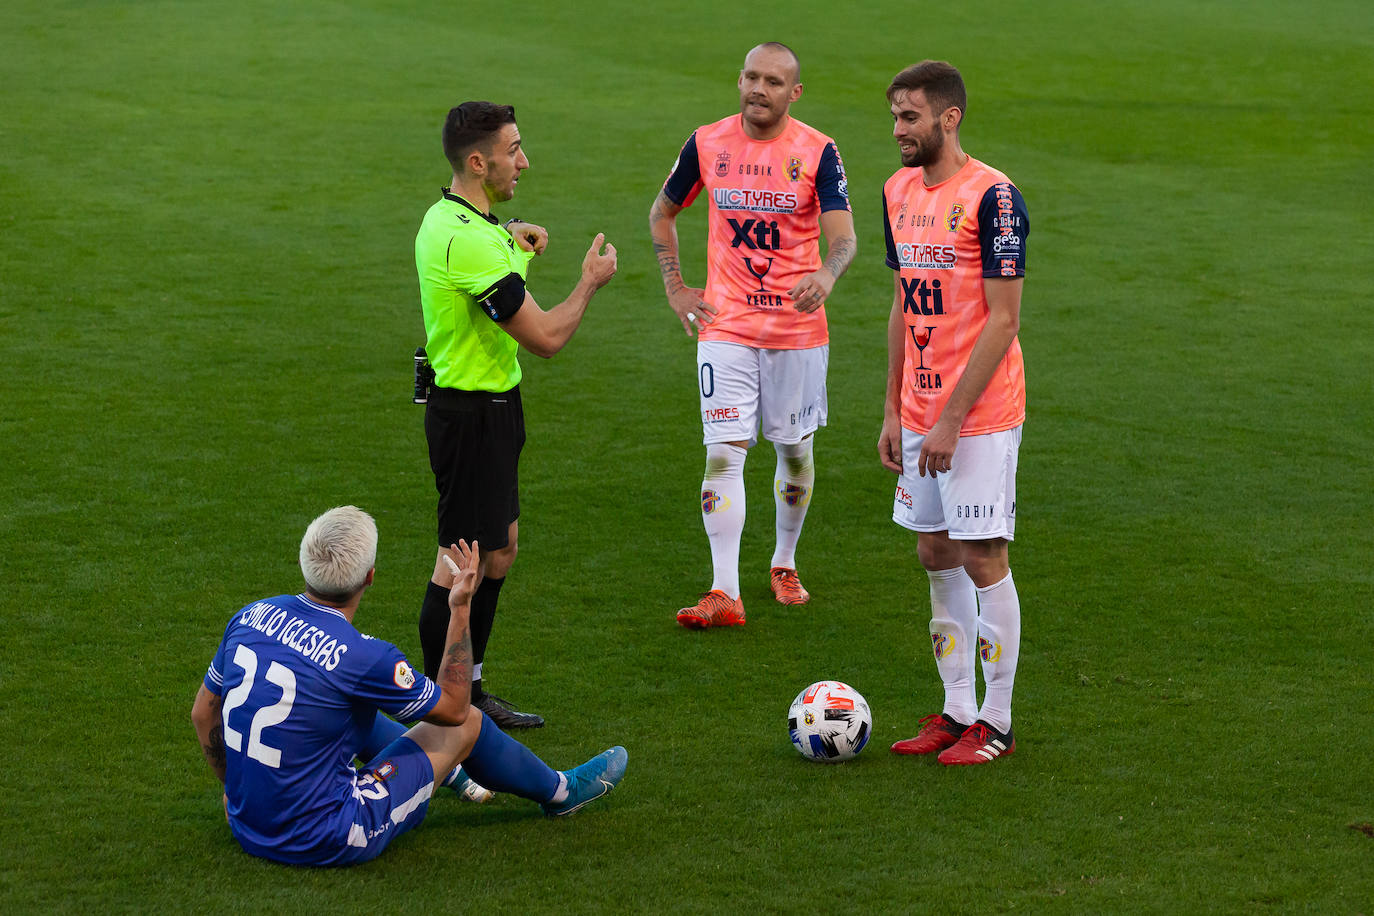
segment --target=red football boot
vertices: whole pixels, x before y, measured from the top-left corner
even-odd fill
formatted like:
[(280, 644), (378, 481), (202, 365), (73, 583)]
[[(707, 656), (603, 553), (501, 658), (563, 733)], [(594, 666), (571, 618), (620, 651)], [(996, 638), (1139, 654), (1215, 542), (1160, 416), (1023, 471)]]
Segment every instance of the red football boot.
[(1014, 737), (1010, 730), (1005, 734), (998, 732), (982, 720), (978, 720), (966, 730), (956, 743), (939, 754), (938, 761), (945, 765), (969, 765), (982, 764), (1013, 753), (1015, 749)]
[(894, 743), (890, 749), (893, 753), (907, 755), (922, 755), (934, 753), (944, 750), (957, 742), (969, 727), (945, 716), (941, 713), (926, 716), (920, 719), (921, 729), (917, 736)]
[(694, 606), (680, 609), (677, 613), (676, 619), (679, 624), (690, 629), (704, 629), (710, 627), (735, 626), (743, 626), (746, 620), (741, 598), (730, 599), (722, 590), (712, 590), (702, 596), (701, 600)]

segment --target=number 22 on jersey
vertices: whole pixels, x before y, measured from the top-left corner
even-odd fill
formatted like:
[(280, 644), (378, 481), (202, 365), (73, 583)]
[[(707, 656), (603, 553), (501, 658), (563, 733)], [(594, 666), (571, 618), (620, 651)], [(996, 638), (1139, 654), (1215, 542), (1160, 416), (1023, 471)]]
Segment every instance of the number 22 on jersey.
[[(281, 750), (262, 741), (263, 730), (286, 721), (291, 711), (297, 692), (295, 673), (275, 660), (267, 668), (264, 679), (282, 690), (281, 698), (272, 706), (259, 706), (253, 715), (249, 730), (247, 756), (271, 768), (280, 768)], [(243, 682), (226, 693), (222, 710), (225, 745), (236, 752), (243, 752), (243, 734), (230, 726), (231, 713), (247, 701), (254, 686), (258, 665), (258, 656), (252, 649), (241, 644), (236, 647), (232, 661), (245, 672)]]

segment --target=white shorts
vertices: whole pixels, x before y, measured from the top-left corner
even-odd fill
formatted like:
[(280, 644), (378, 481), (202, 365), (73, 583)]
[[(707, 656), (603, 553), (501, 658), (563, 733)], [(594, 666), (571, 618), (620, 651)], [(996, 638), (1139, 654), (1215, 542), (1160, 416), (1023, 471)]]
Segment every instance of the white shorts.
[(696, 355), (704, 444), (740, 441), (756, 444), (761, 422), (763, 438), (775, 443), (794, 444), (826, 424), (828, 346), (793, 350), (761, 349), (724, 341), (699, 341)]
[(902, 429), (903, 473), (898, 479), (892, 519), (899, 525), (917, 532), (947, 531), (952, 540), (1014, 539), (1016, 501), (1015, 482), (1022, 426), (1012, 429), (984, 435), (960, 437), (953, 457), (951, 471), (923, 477), (918, 475), (917, 468), (924, 435)]

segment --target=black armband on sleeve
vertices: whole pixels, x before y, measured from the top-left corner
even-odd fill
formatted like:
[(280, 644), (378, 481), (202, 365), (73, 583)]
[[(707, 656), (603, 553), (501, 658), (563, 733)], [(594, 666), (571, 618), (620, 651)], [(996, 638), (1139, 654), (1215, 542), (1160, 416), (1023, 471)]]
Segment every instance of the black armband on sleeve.
[(500, 323), (509, 320), (522, 306), (526, 293), (525, 280), (516, 273), (510, 273), (484, 293), (476, 297), (479, 304), (493, 321)]

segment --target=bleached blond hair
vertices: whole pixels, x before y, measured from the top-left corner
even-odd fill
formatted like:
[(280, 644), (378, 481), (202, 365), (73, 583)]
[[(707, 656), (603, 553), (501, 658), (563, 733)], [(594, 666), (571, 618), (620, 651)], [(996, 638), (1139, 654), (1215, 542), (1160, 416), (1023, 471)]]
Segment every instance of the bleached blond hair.
[(369, 514), (354, 506), (348, 505), (328, 510), (310, 523), (301, 542), (299, 560), (304, 579), (310, 591), (320, 598), (341, 601), (349, 599), (363, 587), (367, 576), (375, 565), (378, 537), (375, 521)]

